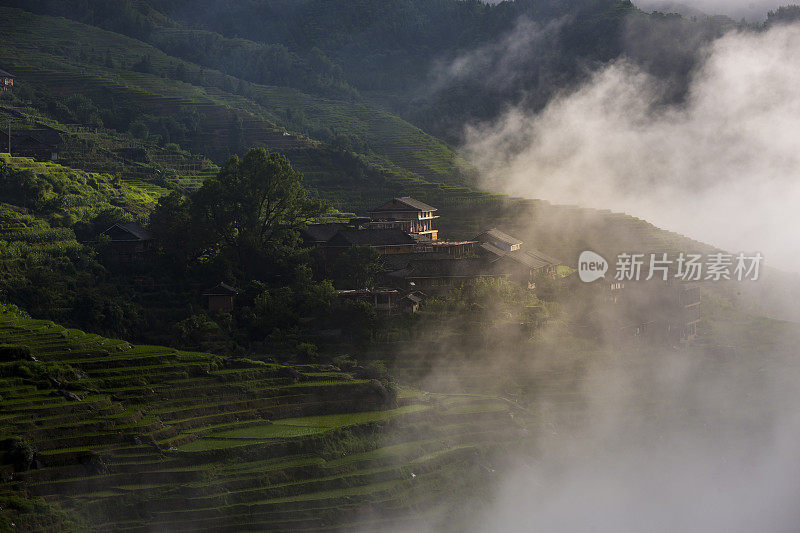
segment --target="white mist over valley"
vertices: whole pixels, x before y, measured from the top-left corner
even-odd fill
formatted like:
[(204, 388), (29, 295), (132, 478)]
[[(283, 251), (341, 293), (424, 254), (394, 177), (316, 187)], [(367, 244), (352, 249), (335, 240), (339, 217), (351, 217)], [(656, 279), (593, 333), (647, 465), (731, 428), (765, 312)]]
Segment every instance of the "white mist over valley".
[(800, 242), (795, 236), (800, 188), (800, 96), (795, 88), (800, 84), (800, 26), (779, 26), (764, 32), (730, 33), (709, 45), (703, 62), (693, 74), (686, 102), (665, 107), (657, 102), (664, 89), (659, 82), (623, 59), (595, 73), (588, 83), (573, 91), (562, 93), (537, 114), (511, 108), (499, 121), (469, 127), (464, 153), (482, 170), (487, 188), (515, 195), (545, 199), (553, 202), (614, 209), (647, 219), (657, 225), (735, 252), (763, 252), (769, 265), (800, 272)]

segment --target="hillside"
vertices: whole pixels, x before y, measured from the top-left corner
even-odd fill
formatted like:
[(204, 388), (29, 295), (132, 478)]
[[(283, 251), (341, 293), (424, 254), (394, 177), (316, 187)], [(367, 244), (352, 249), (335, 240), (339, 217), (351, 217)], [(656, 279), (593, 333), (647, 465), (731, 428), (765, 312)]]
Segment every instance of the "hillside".
[[(528, 242), (569, 263), (578, 247), (563, 245), (581, 238), (597, 248), (607, 248), (604, 243), (595, 243), (585, 234), (643, 236), (646, 242), (632, 240), (631, 247), (667, 240), (670, 250), (690, 244), (673, 235), (660, 236), (656, 227), (614, 215), (558, 207), (474, 191), (467, 187), (462, 163), (446, 145), (396, 117), (365, 104), (311, 96), (290, 88), (258, 85), (169, 56), (150, 45), (122, 35), (63, 19), (39, 16), (21, 10), (1, 8), (8, 38), (0, 52), (0, 65), (16, 71), (19, 86), (42, 92), (44, 101), (77, 92), (87, 96), (100, 111), (108, 109), (120, 124), (107, 124), (125, 132), (133, 121), (124, 117), (171, 115), (177, 123), (190, 117), (194, 129), (182, 132), (181, 146), (219, 161), (228, 154), (256, 144), (287, 153), (294, 167), (303, 172), (307, 186), (345, 212), (363, 212), (390, 196), (411, 195), (442, 209), (442, 233), (455, 238), (468, 238), (487, 226), (498, 225), (523, 234)], [(161, 188), (196, 188), (215, 167), (186, 174), (186, 169), (203, 167), (200, 160), (170, 152), (116, 131), (74, 133), (45, 113), (46, 123), (67, 132), (74, 140), (65, 149), (68, 164), (95, 171), (117, 171), (125, 178), (158, 194)], [(285, 134), (293, 125), (310, 132), (321, 129), (344, 134), (350, 149), (294, 133)], [(137, 164), (115, 155), (135, 147), (148, 152), (149, 164)], [(591, 225), (608, 223), (610, 231), (585, 232)], [(149, 58), (147, 72), (132, 68), (145, 57)], [(69, 148), (87, 142), (99, 145), (98, 149)], [(26, 121), (35, 121), (37, 114), (25, 107)], [(628, 230), (622, 227), (639, 223), (641, 227)], [(582, 222), (586, 217), (592, 218), (592, 224)]]
[[(396, 117), (366, 105), (309, 96), (293, 89), (257, 85), (168, 56), (151, 46), (124, 36), (66, 20), (39, 16), (20, 10), (0, 8), (5, 41), (0, 51), (0, 62), (6, 69), (15, 71), (21, 84), (57, 97), (78, 93), (88, 97), (98, 108), (115, 110), (108, 126), (127, 132), (132, 121), (124, 118), (137, 115), (172, 116), (178, 121), (187, 114), (196, 114), (197, 131), (187, 135), (181, 145), (195, 152), (205, 154), (219, 161), (230, 153), (255, 145), (263, 145), (276, 151), (299, 147), (315, 147), (319, 144), (302, 134), (326, 128), (328, 132), (342, 132), (366, 145), (374, 160), (397, 172), (406, 171), (422, 178), (443, 181), (456, 180), (457, 158), (445, 144)], [(147, 68), (132, 68), (146, 57), (148, 61)]]
[[(783, 427), (797, 395), (797, 328), (800, 278), (762, 266), (758, 282), (673, 280), (617, 283), (613, 278), (620, 253), (705, 253), (707, 275), (717, 248), (623, 213), (492, 193), (457, 149), (465, 129), (517, 109), (523, 122), (609, 64), (625, 63), (665, 87), (648, 102), (654, 115), (681, 103), (706, 44), (729, 29), (767, 33), (768, 26), (640, 11), (629, 0), (196, 0), (0, 0), (0, 141), (0, 206), (0, 531), (103, 531), (147, 533), (181, 531), (484, 531), (542, 529), (586, 516), (594, 528), (606, 518), (598, 506), (622, 497), (621, 515), (652, 525), (651, 508), (688, 520), (695, 515), (663, 503), (697, 490), (725, 500), (728, 488), (695, 483), (698, 465), (720, 465), (720, 479), (760, 487), (735, 467), (758, 467)], [(579, 255), (591, 249), (610, 263), (605, 279), (583, 284), (575, 271)], [(580, 148), (551, 134), (561, 154)], [(599, 183), (592, 166), (574, 174)], [(498, 151), (519, 149), (501, 141)]]
[[(2, 424), (6, 452), (0, 486), (5, 527), (13, 519), (24, 530), (43, 518), (34, 514), (15, 517), (8, 503), (17, 497), (42, 498), (57, 516), (59, 510), (67, 512), (73, 525), (117, 531), (178, 530), (256, 527), (272, 530), (326, 530), (334, 524), (385, 526), (427, 518), (440, 498), (452, 496), (452, 489), (479, 481), (485, 470), (477, 467), (519, 437), (519, 426), (511, 421), (506, 403), (487, 397), (425, 395), (406, 389), (395, 398), (379, 382), (358, 378), (335, 369), (311, 365), (293, 366), (219, 357), (152, 346), (138, 346), (7, 314), (0, 316)], [(385, 513), (380, 522), (373, 522), (377, 513)]]

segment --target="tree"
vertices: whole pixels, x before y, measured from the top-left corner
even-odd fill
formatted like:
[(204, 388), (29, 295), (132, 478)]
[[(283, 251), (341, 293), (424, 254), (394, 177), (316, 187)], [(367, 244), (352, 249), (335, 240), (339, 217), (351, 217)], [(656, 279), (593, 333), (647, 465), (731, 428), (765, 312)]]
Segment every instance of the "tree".
[(160, 198), (157, 205), (150, 216), (149, 225), (150, 230), (158, 237), (159, 255), (163, 265), (171, 271), (182, 272), (193, 259), (198, 249), (196, 236), (193, 230), (189, 200), (177, 191), (174, 191), (168, 195)]
[(300, 230), (310, 219), (326, 212), (328, 208), (324, 202), (310, 197), (302, 184), (300, 174), (294, 170), (285, 156), (275, 153), (268, 153), (264, 148), (253, 148), (241, 159), (235, 155), (230, 158), (215, 179), (207, 180), (193, 198), (196, 219), (204, 225), (204, 233), (241, 253), (246, 251), (267, 252), (283, 246), (296, 244)]
[(769, 27), (775, 24), (785, 23), (786, 24), (795, 22), (800, 20), (800, 6), (796, 5), (790, 5), (783, 7), (781, 7), (775, 11), (769, 11), (765, 26)]
[(331, 273), (338, 287), (344, 289), (358, 289), (370, 287), (374, 284), (379, 274), (385, 271), (380, 254), (373, 248), (369, 246), (353, 246), (339, 255), (334, 262)]

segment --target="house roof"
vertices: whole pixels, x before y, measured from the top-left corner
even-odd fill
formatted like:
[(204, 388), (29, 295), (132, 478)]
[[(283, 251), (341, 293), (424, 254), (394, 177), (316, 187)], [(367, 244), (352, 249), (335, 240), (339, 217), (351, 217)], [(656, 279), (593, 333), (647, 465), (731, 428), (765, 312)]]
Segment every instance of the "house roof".
[(301, 233), (304, 238), (310, 241), (319, 243), (326, 242), (332, 238), (337, 232), (348, 227), (347, 224), (341, 223), (324, 223), (322, 224), (315, 224), (307, 226)]
[(421, 294), (416, 292), (412, 292), (412, 293), (407, 294), (404, 298), (409, 300), (415, 304), (421, 303), (424, 299), (424, 298)]
[(117, 241), (141, 241), (152, 240), (154, 237), (152, 233), (138, 224), (134, 223), (117, 223), (106, 229), (102, 234), (107, 234), (115, 228), (118, 228), (132, 237), (128, 239), (112, 239), (112, 242)]
[(7, 78), (15, 78), (15, 76), (4, 70), (0, 69), (0, 77)]
[(414, 278), (467, 278), (491, 275), (495, 275), (495, 270), (491, 265), (480, 259), (437, 259), (433, 260), (413, 260), (407, 269), (397, 272), (396, 275), (405, 279)]
[(527, 250), (525, 253), (530, 256), (536, 261), (544, 266), (557, 266), (561, 264), (559, 260), (554, 258), (539, 251), (534, 249), (535, 250)]
[(327, 246), (337, 247), (338, 246), (393, 246), (412, 245), (416, 243), (415, 239), (400, 229), (395, 228), (391, 229), (365, 229), (361, 230), (351, 229), (343, 229), (337, 232), (332, 238), (327, 241)]
[(393, 288), (377, 287), (378, 288), (347, 290), (338, 290), (338, 297), (357, 297), (379, 295), (394, 295), (399, 294), (398, 290)]
[(560, 264), (559, 261), (537, 250), (508, 252), (497, 247), (489, 243), (480, 244), (480, 249), (489, 255), (488, 259), (492, 262), (496, 262), (503, 259), (515, 262), (528, 268), (536, 270)]
[(445, 252), (437, 251), (426, 251), (424, 252), (414, 252), (394, 254), (388, 254), (381, 257), (382, 263), (385, 269), (389, 272), (405, 269), (409, 267), (412, 262), (422, 260), (449, 260), (453, 258)]
[(491, 241), (504, 243), (510, 246), (523, 244), (522, 241), (503, 232), (495, 228), (492, 228), (476, 236), (475, 240), (481, 242), (487, 242)]
[[(61, 144), (62, 140), (59, 133), (55, 130), (50, 128), (42, 128), (44, 129), (26, 130), (11, 130), (11, 145), (12, 149), (17, 146), (29, 140), (32, 140), (38, 143), (50, 146), (57, 146)], [(8, 142), (8, 133), (0, 131), (0, 143), (4, 145)]]
[(222, 282), (207, 291), (202, 295), (207, 296), (233, 296), (238, 295), (239, 291), (233, 287), (223, 282)]
[(408, 197), (397, 197), (399, 198), (394, 198), (388, 202), (372, 209), (369, 213), (373, 213), (387, 211), (407, 211), (411, 212), (432, 211), (438, 211), (438, 209), (418, 200)]
[(507, 254), (507, 252), (489, 243), (483, 243), (479, 245), (480, 249), (486, 252), (492, 256), (491, 260), (495, 260)]

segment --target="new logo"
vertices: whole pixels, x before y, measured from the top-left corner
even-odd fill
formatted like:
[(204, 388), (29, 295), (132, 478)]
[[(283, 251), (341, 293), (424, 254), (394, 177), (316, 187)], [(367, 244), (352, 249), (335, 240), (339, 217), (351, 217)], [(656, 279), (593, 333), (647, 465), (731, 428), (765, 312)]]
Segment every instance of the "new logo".
[(609, 268), (608, 262), (600, 255), (592, 251), (583, 251), (579, 258), (579, 266), (578, 270), (581, 281), (586, 283), (590, 283), (604, 277)]

